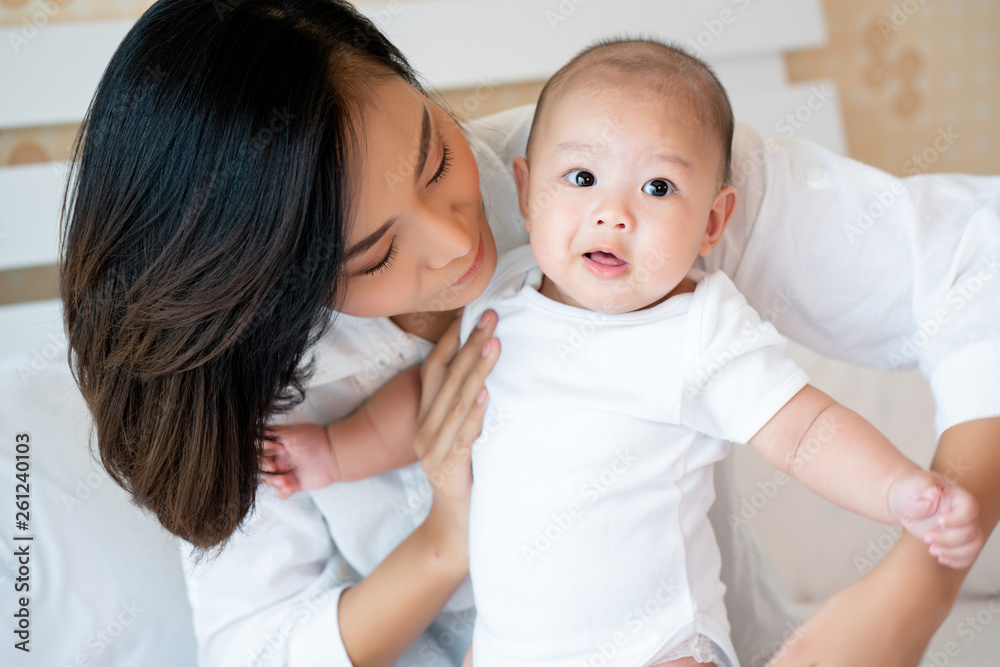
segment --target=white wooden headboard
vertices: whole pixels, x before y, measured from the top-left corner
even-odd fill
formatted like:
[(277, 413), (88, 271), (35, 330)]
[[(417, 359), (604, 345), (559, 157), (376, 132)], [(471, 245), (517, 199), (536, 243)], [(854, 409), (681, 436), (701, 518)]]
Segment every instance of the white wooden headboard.
[[(737, 117), (754, 125), (767, 136), (785, 136), (790, 131), (845, 153), (839, 103), (833, 82), (791, 85), (786, 80), (783, 53), (824, 44), (827, 35), (820, 0), (706, 0), (696, 3), (679, 0), (439, 0), (399, 2), (394, 1), (359, 5), (401, 48), (430, 85), (442, 90), (544, 79), (584, 46), (602, 37), (623, 34), (661, 37), (681, 43), (711, 62), (730, 93)], [(54, 24), (41, 27), (28, 41), (19, 40), (20, 28), (0, 30), (0, 129), (78, 123), (82, 118), (103, 70), (133, 21), (109, 21)], [(0, 271), (57, 263), (58, 210), (65, 170), (60, 162), (0, 167)], [(31, 349), (39, 338), (45, 338), (59, 318), (54, 301), (47, 305), (0, 307), (0, 349), (9, 354)], [(809, 118), (792, 129), (785, 119), (789, 113)], [(43, 336), (32, 333), (32, 324), (44, 325)]]

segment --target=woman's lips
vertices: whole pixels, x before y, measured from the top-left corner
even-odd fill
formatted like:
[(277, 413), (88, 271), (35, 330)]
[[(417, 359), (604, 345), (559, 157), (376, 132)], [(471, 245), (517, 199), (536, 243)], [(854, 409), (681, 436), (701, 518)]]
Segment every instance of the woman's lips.
[(583, 259), (585, 264), (590, 271), (599, 277), (604, 278), (615, 278), (624, 275), (629, 270), (629, 264), (611, 252), (595, 250), (584, 254)]
[(472, 265), (465, 274), (463, 274), (452, 286), (459, 286), (469, 281), (478, 273), (482, 266), (484, 255), (484, 241), (481, 235), (479, 243), (478, 250)]

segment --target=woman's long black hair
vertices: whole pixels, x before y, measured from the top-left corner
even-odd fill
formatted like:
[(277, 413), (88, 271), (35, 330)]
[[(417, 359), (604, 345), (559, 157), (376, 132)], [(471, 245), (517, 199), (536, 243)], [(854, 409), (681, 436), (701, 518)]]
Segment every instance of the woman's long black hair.
[(259, 458), (268, 417), (300, 400), (306, 371), (302, 356), (329, 323), (326, 304), (336, 297), (354, 183), (348, 174), (361, 142), (360, 114), (373, 79), (394, 75), (419, 85), (405, 58), (374, 25), (349, 4), (339, 0), (159, 0), (139, 20), (116, 51), (98, 87), (76, 141), (64, 215), (61, 291), (74, 375), (93, 416), (101, 461), (112, 477), (170, 531), (202, 549), (224, 544), (252, 508), (259, 479)]

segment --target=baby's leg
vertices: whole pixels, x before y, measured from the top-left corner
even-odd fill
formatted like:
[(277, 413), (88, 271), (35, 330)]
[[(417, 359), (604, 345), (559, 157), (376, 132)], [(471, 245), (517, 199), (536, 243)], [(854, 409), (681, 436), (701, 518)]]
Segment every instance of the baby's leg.
[(652, 666), (653, 667), (703, 667), (706, 665), (710, 665), (710, 667), (716, 667), (714, 663), (700, 663), (692, 657), (687, 657), (660, 663)]

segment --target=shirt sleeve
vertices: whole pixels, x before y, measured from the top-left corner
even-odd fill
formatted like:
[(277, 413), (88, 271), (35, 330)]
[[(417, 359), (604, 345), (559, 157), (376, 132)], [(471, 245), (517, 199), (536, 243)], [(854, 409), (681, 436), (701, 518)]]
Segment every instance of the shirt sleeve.
[(704, 278), (697, 287), (690, 306), (686, 338), (684, 381), (680, 414), (682, 423), (710, 436), (745, 444), (797, 393), (809, 382), (806, 374), (790, 359), (784, 356), (785, 340), (770, 323), (763, 321), (723, 273), (718, 272)]
[(217, 555), (207, 554), (199, 558), (194, 553), (184, 554), (183, 563), (198, 645), (199, 667), (350, 667), (351, 663), (339, 633), (338, 608), (341, 592), (360, 579), (336, 551), (320, 512), (305, 493), (280, 501), (269, 488), (262, 486), (250, 518)]
[[(723, 268), (765, 320), (773, 322), (782, 333), (828, 356), (880, 370), (919, 368), (930, 381), (937, 405), (937, 433), (961, 421), (1000, 415), (1000, 236), (1000, 178), (947, 174), (915, 174), (901, 179), (806, 141), (766, 139), (747, 125), (739, 124), (734, 142), (733, 168), (740, 199), (722, 242), (703, 267), (711, 271)], [(961, 137), (945, 127), (927, 141), (939, 152)], [(917, 172), (916, 163), (900, 166), (903, 171)]]

